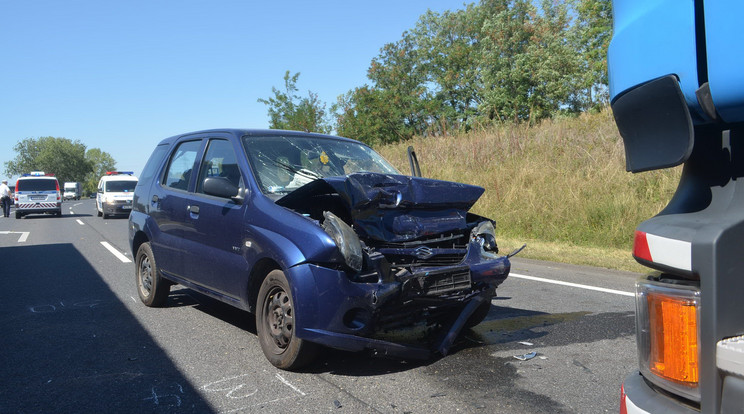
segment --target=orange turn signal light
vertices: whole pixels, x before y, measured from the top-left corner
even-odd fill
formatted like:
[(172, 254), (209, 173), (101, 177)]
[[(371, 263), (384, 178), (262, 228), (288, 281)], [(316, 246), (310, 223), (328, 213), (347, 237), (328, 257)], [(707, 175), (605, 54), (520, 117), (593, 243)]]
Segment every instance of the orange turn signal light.
[(662, 378), (684, 386), (697, 387), (699, 375), (698, 364), (698, 342), (697, 299), (675, 296), (659, 292), (648, 292), (647, 298), (649, 325), (650, 329), (648, 362), (650, 371)]

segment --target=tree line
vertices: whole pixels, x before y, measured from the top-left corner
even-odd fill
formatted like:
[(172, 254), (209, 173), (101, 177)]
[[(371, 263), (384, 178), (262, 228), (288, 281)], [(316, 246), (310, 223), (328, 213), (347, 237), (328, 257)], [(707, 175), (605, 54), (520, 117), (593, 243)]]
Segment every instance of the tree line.
[(337, 134), (358, 139), (372, 145), (395, 142), (416, 136), (445, 135), (506, 122), (534, 122), (551, 117), (574, 114), (603, 107), (608, 99), (606, 52), (611, 35), (611, 0), (481, 0), (462, 9), (440, 13), (429, 11), (421, 16), (413, 28), (403, 33), (400, 40), (384, 45), (371, 63), (367, 75), (370, 83), (354, 88), (341, 96), (329, 108), (311, 90), (305, 98), (298, 94), (297, 83), (300, 73), (285, 72), (283, 90), (272, 88), (273, 98), (258, 100), (268, 106), (270, 128), (301, 130), (326, 133), (335, 130)]
[(82, 182), (84, 194), (92, 193), (96, 191), (99, 178), (109, 171), (115, 169), (116, 163), (111, 155), (97, 148), (88, 148), (78, 140), (49, 136), (37, 138), (29, 138), (19, 141), (13, 148), (16, 154), (15, 158), (5, 163), (5, 173), (10, 176), (18, 176), (35, 171), (43, 171), (47, 173), (53, 173), (62, 186), (64, 182)]

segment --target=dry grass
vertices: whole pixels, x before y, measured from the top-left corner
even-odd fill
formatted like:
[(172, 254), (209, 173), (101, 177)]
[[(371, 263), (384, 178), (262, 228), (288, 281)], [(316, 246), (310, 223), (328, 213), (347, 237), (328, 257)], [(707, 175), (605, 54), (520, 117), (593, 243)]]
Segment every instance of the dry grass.
[(657, 214), (667, 203), (673, 194), (679, 179), (681, 168), (637, 174), (626, 173), (623, 145), (610, 111), (595, 114), (584, 114), (577, 118), (549, 120), (532, 127), (521, 125), (503, 125), (488, 131), (481, 131), (451, 137), (419, 138), (376, 149), (402, 171), (409, 171), (406, 150), (409, 144), (416, 149), (423, 176), (478, 185), (487, 190), (471, 211), (496, 220), (499, 243), (524, 240), (530, 243), (523, 253), (525, 257), (638, 271), (642, 270), (630, 257), (634, 229), (640, 222)]

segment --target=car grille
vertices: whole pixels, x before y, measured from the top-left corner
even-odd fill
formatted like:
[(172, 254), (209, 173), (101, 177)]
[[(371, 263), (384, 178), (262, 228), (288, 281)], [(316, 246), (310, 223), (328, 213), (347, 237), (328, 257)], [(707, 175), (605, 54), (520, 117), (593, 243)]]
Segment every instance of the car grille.
[(428, 272), (423, 276), (420, 276), (424, 288), (423, 293), (427, 296), (437, 296), (445, 293), (467, 289), (471, 288), (471, 280), (470, 273), (468, 268), (464, 268), (449, 272), (445, 272), (440, 274)]

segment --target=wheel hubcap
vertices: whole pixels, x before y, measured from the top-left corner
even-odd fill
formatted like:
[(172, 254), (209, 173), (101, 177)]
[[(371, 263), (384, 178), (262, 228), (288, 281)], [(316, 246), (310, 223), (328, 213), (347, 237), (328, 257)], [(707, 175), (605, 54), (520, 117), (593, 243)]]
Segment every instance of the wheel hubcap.
[(149, 296), (152, 288), (152, 271), (150, 262), (148, 257), (144, 257), (141, 261), (139, 266), (140, 274), (140, 285), (141, 289), (145, 296)]
[(276, 346), (282, 349), (286, 348), (291, 340), (293, 327), (293, 314), (291, 301), (287, 293), (280, 288), (276, 288), (269, 296), (266, 306), (266, 317), (270, 335)]

